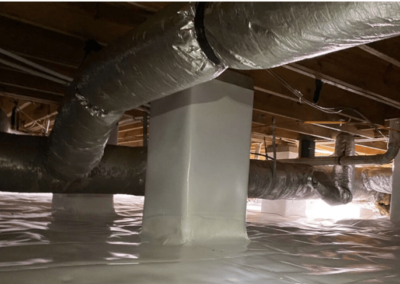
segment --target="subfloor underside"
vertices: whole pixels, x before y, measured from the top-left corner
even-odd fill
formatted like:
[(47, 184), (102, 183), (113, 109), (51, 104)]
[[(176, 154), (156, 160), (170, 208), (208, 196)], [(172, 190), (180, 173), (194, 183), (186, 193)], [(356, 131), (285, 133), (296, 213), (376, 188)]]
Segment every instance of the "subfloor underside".
[(18, 283), (158, 283), (360, 283), (400, 283), (400, 228), (393, 227), (388, 221), (377, 220), (359, 221), (342, 221), (335, 224), (329, 222), (307, 223), (261, 213), (248, 212), (247, 230), (251, 241), (248, 245), (172, 246), (155, 246), (140, 243), (139, 233), (141, 229), (143, 198), (127, 196), (115, 196), (114, 204), (117, 214), (103, 215), (94, 218), (52, 213), (51, 194), (0, 194), (0, 283)]

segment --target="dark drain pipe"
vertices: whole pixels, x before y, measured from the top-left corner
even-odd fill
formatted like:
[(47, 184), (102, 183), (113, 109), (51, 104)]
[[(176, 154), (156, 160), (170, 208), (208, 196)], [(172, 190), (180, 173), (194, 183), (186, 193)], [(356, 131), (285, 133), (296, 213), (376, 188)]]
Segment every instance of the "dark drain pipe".
[(140, 26), (94, 56), (92, 62), (86, 65), (72, 83), (50, 137), (50, 146), (47, 152), (46, 167), (55, 178), (70, 181), (85, 177), (100, 161), (108, 138), (112, 128), (126, 110), (215, 78), (228, 67), (239, 69), (266, 69), (340, 50), (397, 35), (400, 31), (400, 3), (391, 2), (277, 3), (224, 2), (224, 3), (202, 3), (196, 4), (174, 3)]

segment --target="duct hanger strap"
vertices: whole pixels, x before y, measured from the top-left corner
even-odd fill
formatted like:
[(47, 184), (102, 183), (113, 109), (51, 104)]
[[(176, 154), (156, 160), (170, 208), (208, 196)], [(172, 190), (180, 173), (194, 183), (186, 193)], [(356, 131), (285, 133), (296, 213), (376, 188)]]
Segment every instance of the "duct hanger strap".
[(205, 10), (207, 7), (208, 3), (206, 2), (198, 2), (196, 5), (196, 10), (194, 22), (195, 29), (197, 40), (199, 44), (200, 47), (207, 57), (210, 60), (215, 64), (219, 65), (221, 62), (214, 52), (213, 48), (212, 48), (207, 39), (205, 31), (204, 18), (205, 14)]

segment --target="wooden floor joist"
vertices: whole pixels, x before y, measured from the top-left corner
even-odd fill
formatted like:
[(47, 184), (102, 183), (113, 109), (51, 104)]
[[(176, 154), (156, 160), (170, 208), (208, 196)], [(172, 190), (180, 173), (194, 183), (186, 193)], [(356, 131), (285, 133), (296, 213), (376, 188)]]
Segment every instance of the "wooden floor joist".
[[(400, 44), (400, 36), (366, 45), (271, 69), (291, 87), (301, 92), (304, 98), (324, 108), (347, 108), (342, 113), (329, 114), (306, 104), (293, 95), (281, 82), (265, 70), (235, 71), (253, 77), (255, 90), (252, 135), (252, 141), (256, 143), (271, 142), (272, 128), (272, 118), (276, 118), (276, 133), (278, 143), (296, 144), (300, 135), (307, 135), (316, 139), (318, 145), (330, 149), (338, 132), (346, 132), (355, 135), (356, 140), (370, 139), (356, 142), (358, 154), (370, 154), (385, 151), (387, 143), (375, 129), (380, 127), (383, 134), (388, 135), (387, 120), (400, 117), (400, 80), (400, 58), (398, 51)], [(84, 62), (85, 52), (85, 42), (90, 39), (96, 41), (105, 46), (120, 36), (144, 22), (168, 3), (135, 3), (0, 3), (0, 47), (69, 77), (74, 77)], [(21, 117), (27, 124), (31, 123), (27, 117), (43, 122), (43, 118), (56, 111), (63, 98), (66, 87), (31, 75), (0, 64), (0, 106), (9, 114), (16, 103), (20, 106), (25, 103), (32, 104), (23, 111), (27, 113)], [(141, 117), (150, 110), (147, 105), (141, 109), (128, 111), (122, 119), (129, 122), (119, 128), (119, 145), (130, 146), (141, 146), (143, 131)], [(316, 97), (316, 84), (321, 83), (317, 80), (323, 80), (322, 88)], [(373, 124), (365, 123), (365, 119), (353, 110), (360, 112)], [(41, 134), (41, 127), (36, 126), (29, 128)], [(50, 117), (52, 127), (56, 115)], [(314, 124), (306, 124), (310, 120)]]

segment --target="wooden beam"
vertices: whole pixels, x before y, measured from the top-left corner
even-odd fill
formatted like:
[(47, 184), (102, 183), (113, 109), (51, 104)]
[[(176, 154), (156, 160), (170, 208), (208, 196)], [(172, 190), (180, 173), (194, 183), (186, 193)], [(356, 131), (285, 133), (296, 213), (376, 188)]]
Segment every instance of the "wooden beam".
[[(0, 16), (0, 47), (14, 53), (30, 55), (35, 58), (40, 58), (49, 61), (61, 63), (69, 66), (76, 67), (80, 65), (84, 57), (84, 50), (85, 42), (82, 40), (56, 32), (37, 27), (11, 19)], [(27, 3), (22, 4), (14, 3), (22, 7)], [(52, 4), (45, 4), (48, 6), (52, 6)]]
[(46, 93), (61, 96), (65, 94), (66, 87), (60, 84), (38, 77), (25, 73), (18, 71), (6, 70), (0, 68), (0, 86), (13, 86), (29, 90), (32, 90)]
[(395, 66), (400, 67), (400, 62), (392, 57), (389, 56), (374, 48), (368, 45), (363, 45), (359, 47), (359, 48), (389, 63), (394, 65)]
[[(254, 111), (260, 112), (301, 121), (307, 120), (336, 121), (344, 118), (337, 115), (328, 114), (321, 112), (310, 106), (265, 93), (256, 90), (254, 94)], [(362, 131), (357, 129), (353, 126), (345, 125), (341, 126), (321, 125), (323, 127), (343, 132), (346, 132), (363, 137), (374, 138), (374, 134), (373, 131)]]
[(315, 137), (329, 140), (333, 140), (338, 133), (339, 132), (329, 130), (325, 128), (317, 126), (307, 125), (303, 124), (301, 121), (270, 115), (272, 114), (260, 113), (255, 111), (253, 114), (253, 123), (257, 125), (253, 127), (253, 130), (257, 130), (259, 127), (264, 129), (265, 128), (272, 127), (272, 118), (275, 117), (276, 123), (276, 128), (279, 129), (295, 132), (306, 135), (309, 135)]
[(143, 117), (144, 112), (140, 110), (136, 109), (131, 109), (133, 110), (129, 110), (124, 113), (128, 115), (129, 115), (133, 117)]
[(29, 2), (23, 4), (8, 2), (0, 3), (0, 15), (14, 19), (33, 25), (67, 35), (75, 37), (82, 40), (94, 39), (105, 44), (115, 40), (119, 37), (123, 35), (137, 25), (144, 22), (146, 18), (139, 14), (135, 13), (134, 8), (130, 10), (108, 3), (51, 3)]
[[(363, 97), (378, 101), (396, 108), (400, 110), (400, 100), (398, 95), (398, 91), (400, 87), (400, 82), (398, 79), (400, 75), (400, 68), (386, 62), (358, 48), (352, 48), (342, 51), (284, 66), (286, 68), (314, 78), (322, 79), (327, 83), (359, 95)], [(387, 119), (392, 117), (384, 117)]]
[(128, 2), (128, 3), (145, 11), (153, 13), (157, 12), (169, 4), (170, 3), (164, 2)]
[(400, 67), (400, 56), (398, 52), (400, 48), (400, 37), (396, 36), (391, 38), (375, 42), (365, 45), (359, 46), (359, 48), (385, 61), (394, 65), (395, 66)]
[(56, 95), (38, 91), (36, 90), (31, 90), (18, 87), (14, 86), (9, 86), (1, 85), (0, 88), (0, 96), (1, 96), (28, 101), (39, 103), (48, 104), (52, 104), (59, 105), (61, 102), (63, 97), (61, 96)]
[(123, 133), (136, 130), (141, 129), (142, 129), (143, 125), (142, 126), (142, 122), (138, 122), (136, 123), (131, 125), (121, 126), (119, 129), (119, 133)]
[[(385, 151), (387, 150), (387, 143), (382, 141), (370, 142), (357, 142), (357, 140), (355, 141), (356, 145), (372, 149), (380, 150)], [(329, 143), (321, 142), (323, 143), (317, 142), (317, 144), (322, 145), (324, 145), (334, 147), (334, 143)]]
[[(386, 152), (386, 150), (383, 150), (371, 148), (360, 145), (355, 145), (355, 150), (358, 155), (373, 155), (382, 154)], [(316, 144), (316, 149), (318, 149), (326, 151), (334, 152), (334, 145), (322, 145)]]
[[(18, 100), (18, 108), (19, 110), (23, 110), (27, 108), (27, 107), (32, 105), (32, 102), (25, 102), (22, 100)], [(7, 113), (7, 117), (11, 117), (12, 115), (12, 110)]]
[(54, 105), (46, 105), (43, 104), (39, 105), (35, 105), (33, 109), (29, 109), (25, 111), (24, 112), (31, 118), (25, 120), (25, 127), (29, 127), (35, 123), (33, 122), (38, 122), (43, 120), (47, 118), (50, 118), (54, 120), (55, 117), (58, 113), (58, 106)]
[[(15, 105), (15, 99), (13, 98), (2, 96), (1, 91), (0, 94), (0, 108), (6, 113), (9, 118)], [(17, 100), (18, 106), (22, 106), (24, 104), (28, 103), (27, 101), (23, 100)]]
[(118, 145), (122, 146), (135, 147), (142, 147), (143, 145), (143, 139), (135, 139), (137, 140), (128, 141), (118, 142)]
[[(69, 77), (73, 78), (79, 69), (76, 67), (67, 66), (61, 62), (55, 62), (41, 58), (36, 58), (36, 57), (25, 54), (19, 53), (13, 53), (42, 66), (66, 76)], [(20, 70), (6, 66), (2, 64), (0, 64), (0, 68), (4, 70), (8, 70), (22, 72)]]
[[(292, 140), (299, 140), (299, 138), (301, 134), (297, 132), (285, 130), (283, 129), (276, 129), (275, 133), (277, 138), (284, 138)], [(262, 126), (253, 123), (252, 128), (252, 134), (255, 134), (268, 136), (272, 137), (272, 127)]]
[(135, 139), (138, 137), (142, 137), (143, 135), (143, 128), (139, 128), (132, 130), (123, 132), (119, 132), (118, 137), (118, 141), (124, 141), (128, 140)]
[[(318, 101), (318, 106), (329, 108), (334, 108), (343, 107), (352, 108), (363, 113), (367, 118), (375, 124), (383, 125), (385, 116), (385, 105), (376, 101), (368, 99), (360, 100), (359, 96), (353, 93), (328, 84), (323, 84)], [(240, 72), (253, 77), (255, 89), (261, 91), (297, 102), (300, 100), (293, 94), (280, 82), (266, 70), (248, 70)], [(313, 101), (316, 84), (315, 79), (285, 68), (279, 67), (271, 70), (283, 79), (291, 86), (302, 93), (306, 100)], [(363, 120), (355, 111), (346, 110), (338, 115), (355, 120)]]

